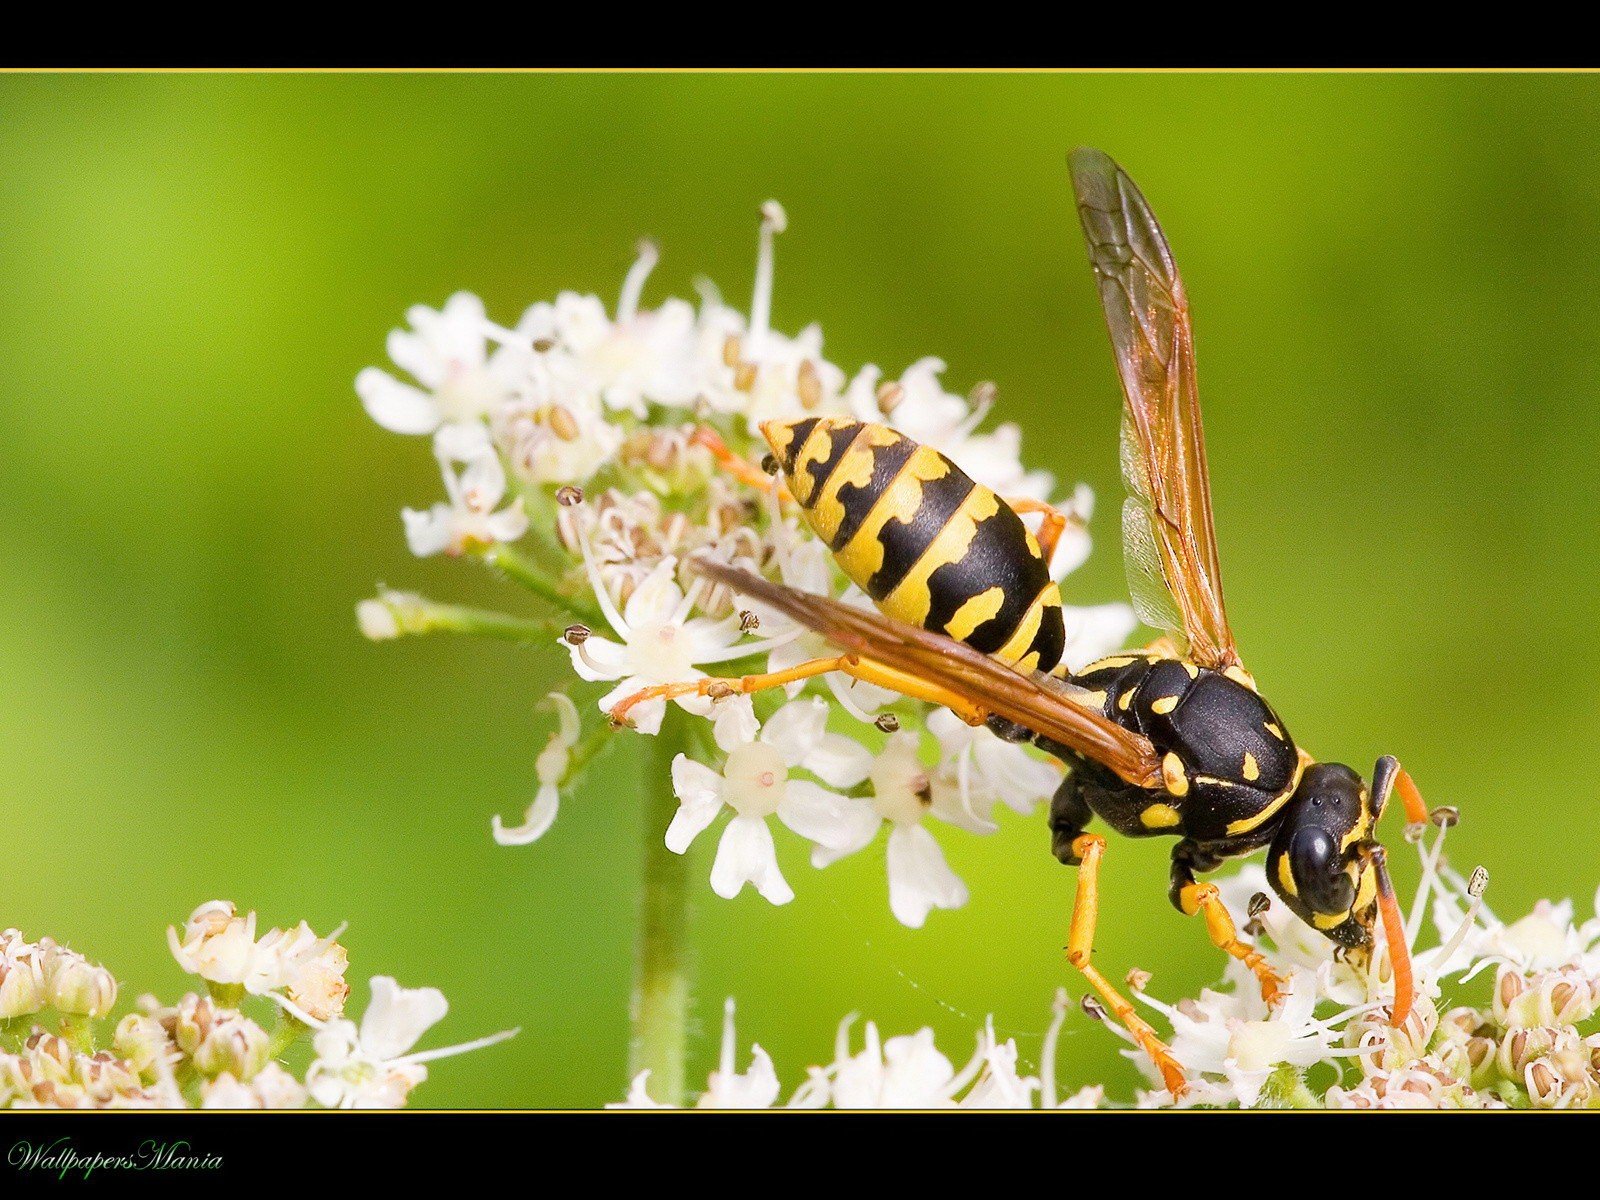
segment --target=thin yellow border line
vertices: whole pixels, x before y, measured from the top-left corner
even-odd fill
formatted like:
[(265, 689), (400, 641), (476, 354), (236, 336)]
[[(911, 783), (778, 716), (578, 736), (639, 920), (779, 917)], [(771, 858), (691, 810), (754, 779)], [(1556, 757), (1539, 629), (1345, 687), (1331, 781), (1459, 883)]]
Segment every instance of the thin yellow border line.
[(1600, 67), (1492, 66), (1430, 66), (1408, 67), (1319, 66), (1253, 67), (1051, 67), (879, 66), (555, 66), (551, 67), (481, 66), (299, 66), (231, 67), (184, 66), (128, 67), (14, 67), (0, 66), (0, 74), (61, 75), (96, 74), (416, 74), (602, 74), (625, 75), (681, 74), (718, 75), (741, 74), (900, 75), (913, 74), (1102, 75), (1461, 75), (1465, 74), (1582, 75), (1600, 73)]

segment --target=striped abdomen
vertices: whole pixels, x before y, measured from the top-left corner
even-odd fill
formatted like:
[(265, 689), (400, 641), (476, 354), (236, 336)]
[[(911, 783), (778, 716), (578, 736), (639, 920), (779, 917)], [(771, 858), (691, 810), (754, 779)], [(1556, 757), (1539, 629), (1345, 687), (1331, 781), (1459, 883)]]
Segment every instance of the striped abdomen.
[(830, 547), (843, 570), (887, 615), (957, 639), (1022, 670), (1050, 670), (1059, 662), (1065, 641), (1060, 596), (1037, 542), (1014, 511), (991, 490), (976, 483), (943, 455), (881, 425), (839, 418), (809, 418), (792, 422), (768, 421), (761, 428), (811, 529)]

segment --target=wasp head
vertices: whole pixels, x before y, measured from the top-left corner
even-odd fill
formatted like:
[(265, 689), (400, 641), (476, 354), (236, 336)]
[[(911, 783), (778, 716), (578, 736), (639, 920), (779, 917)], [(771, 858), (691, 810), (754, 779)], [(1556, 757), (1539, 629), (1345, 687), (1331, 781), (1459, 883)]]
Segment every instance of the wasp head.
[(1398, 767), (1389, 759), (1380, 761), (1371, 790), (1353, 769), (1337, 763), (1309, 764), (1286, 808), (1268, 853), (1268, 876), (1270, 884), (1291, 911), (1336, 944), (1344, 956), (1364, 965), (1374, 946), (1374, 928), (1381, 917), (1392, 956), (1396, 984), (1395, 1023), (1403, 1022), (1410, 1007), (1410, 966), (1404, 930), (1387, 870), (1384, 848), (1372, 836)]
[(1350, 950), (1370, 947), (1377, 900), (1377, 881), (1367, 837), (1376, 820), (1368, 788), (1356, 771), (1339, 763), (1316, 763), (1307, 767), (1287, 807), (1268, 854), (1268, 881), (1291, 911), (1337, 944)]

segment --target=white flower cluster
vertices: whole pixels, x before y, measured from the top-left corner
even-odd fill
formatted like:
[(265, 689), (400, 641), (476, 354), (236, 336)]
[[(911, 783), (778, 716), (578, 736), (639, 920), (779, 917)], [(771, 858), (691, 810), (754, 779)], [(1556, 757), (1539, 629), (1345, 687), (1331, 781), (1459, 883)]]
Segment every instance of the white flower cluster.
[[(1022, 1076), (1015, 1039), (998, 1040), (991, 1020), (978, 1034), (976, 1049), (960, 1069), (936, 1047), (932, 1029), (925, 1027), (914, 1034), (883, 1039), (875, 1023), (866, 1022), (861, 1049), (852, 1050), (852, 1028), (858, 1017), (849, 1015), (839, 1024), (832, 1062), (808, 1068), (808, 1077), (781, 1106), (796, 1109), (982, 1109), (1095, 1108), (1104, 1102), (1103, 1088), (1086, 1087), (1067, 1097), (1058, 1097), (1055, 1076), (1056, 1045), (1067, 1008), (1065, 992), (1057, 994), (1053, 1019), (1045, 1035), (1040, 1076)], [(719, 1062), (696, 1106), (709, 1109), (771, 1108), (779, 1104), (782, 1088), (769, 1055), (757, 1044), (752, 1045), (748, 1070), (738, 1073), (733, 999), (727, 1000)], [(661, 1108), (647, 1093), (648, 1071), (635, 1078), (626, 1099), (610, 1108)]]
[[(410, 382), (373, 367), (360, 373), (355, 389), (374, 421), (397, 433), (432, 436), (446, 499), (402, 515), (412, 551), (476, 557), (528, 587), (571, 623), (559, 636), (579, 680), (600, 685), (587, 736), (575, 707), (561, 703), (559, 729), (539, 759), (537, 795), (520, 827), (493, 823), (503, 844), (530, 843), (551, 828), (560, 795), (594, 751), (587, 738), (608, 736), (601, 713), (643, 688), (723, 675), (781, 671), (832, 651), (778, 614), (738, 607), (734, 596), (688, 572), (689, 556), (709, 555), (806, 590), (865, 605), (818, 540), (773, 489), (755, 489), (720, 470), (714, 451), (726, 446), (751, 466), (762, 456), (756, 428), (764, 420), (834, 414), (885, 423), (940, 451), (1002, 496), (1053, 502), (1069, 519), (1052, 564), (1058, 578), (1085, 561), (1092, 496), (1083, 486), (1061, 499), (1049, 474), (1024, 468), (1015, 424), (983, 430), (995, 389), (981, 384), (968, 398), (945, 391), (940, 360), (923, 358), (891, 380), (870, 364), (850, 375), (824, 358), (816, 325), (791, 338), (770, 327), (774, 240), (787, 218), (772, 202), (762, 210), (755, 288), (748, 320), (704, 285), (699, 305), (671, 299), (650, 310), (640, 300), (658, 253), (646, 243), (611, 314), (597, 297), (567, 293), (533, 306), (511, 327), (494, 323), (477, 297), (457, 293), (439, 310), (416, 307), (389, 340), (390, 356)], [(640, 702), (628, 715), (638, 732), (657, 734), (673, 705), (688, 742), (670, 771), (681, 809), (663, 836), (680, 854), (727, 811), (710, 879), (715, 892), (731, 898), (748, 885), (777, 905), (794, 895), (776, 857), (772, 820), (810, 843), (816, 867), (866, 848), (886, 824), (890, 909), (905, 925), (921, 926), (931, 909), (963, 905), (967, 887), (951, 872), (930, 824), (990, 833), (996, 804), (1027, 814), (1055, 791), (1058, 767), (940, 711), (840, 675), (791, 683), (778, 695), (685, 695)], [(552, 636), (546, 623), (434, 603), (409, 593), (383, 592), (358, 606), (361, 629), (375, 639), (443, 630), (537, 639)], [(1136, 624), (1127, 604), (1066, 609), (1069, 665), (1081, 665), (1122, 644)]]
[[(1185, 1070), (1189, 1085), (1174, 1098), (1143, 1051), (1111, 1020), (1104, 1025), (1130, 1043), (1125, 1052), (1151, 1084), (1118, 1104), (1123, 1107), (1534, 1108), (1600, 1108), (1600, 891), (1593, 919), (1575, 924), (1571, 901), (1540, 901), (1531, 913), (1508, 925), (1483, 904), (1484, 872), (1464, 880), (1443, 858), (1444, 828), (1430, 845), (1421, 846), (1422, 876), (1407, 922), (1418, 989), (1412, 1017), (1398, 1030), (1387, 1024), (1392, 992), (1385, 949), (1361, 970), (1335, 956), (1330, 945), (1267, 895), (1263, 869), (1252, 864), (1219, 882), (1226, 902), (1254, 947), (1289, 981), (1286, 996), (1269, 1012), (1254, 975), (1233, 959), (1220, 985), (1170, 1005), (1148, 994), (1149, 975), (1131, 972), (1132, 994), (1170, 1027), (1170, 1048)], [(1064, 994), (1058, 994), (1054, 1019), (1043, 1035), (1038, 1076), (1020, 1075), (1015, 1042), (998, 1042), (991, 1022), (978, 1035), (978, 1051), (960, 1071), (935, 1047), (932, 1029), (885, 1040), (869, 1022), (862, 1050), (850, 1049), (850, 1017), (841, 1025), (832, 1063), (811, 1069), (783, 1104), (792, 1107), (889, 1108), (984, 1107), (1101, 1107), (1108, 1103), (1102, 1087), (1086, 1088), (1061, 1101), (1056, 1086), (1056, 1050), (1066, 1011)], [(755, 1045), (748, 1070), (737, 1074), (730, 1001), (719, 1066), (698, 1102), (704, 1107), (771, 1107), (783, 1093), (769, 1056)], [(1493, 990), (1483, 1004), (1446, 1003), (1445, 987), (1457, 992), (1493, 970)], [(641, 1077), (621, 1106), (651, 1105)], [(1430, 916), (1439, 943), (1421, 952), (1415, 947)], [(1104, 1021), (1105, 1015), (1091, 997), (1082, 1006), (1090, 1017)]]
[[(0, 1108), (203, 1108), (400, 1107), (428, 1074), (424, 1062), (505, 1040), (515, 1029), (459, 1046), (419, 1052), (412, 1048), (449, 1007), (437, 988), (404, 989), (388, 976), (371, 979), (371, 1000), (359, 1024), (344, 1018), (346, 953), (334, 934), (319, 938), (303, 921), (292, 930), (271, 929), (258, 937), (256, 913), (240, 916), (231, 902), (211, 901), (198, 907), (180, 930), (169, 928), (169, 944), (180, 967), (206, 981), (206, 993), (187, 993), (170, 1006), (147, 994), (108, 1032), (99, 1027), (114, 1007), (119, 986), (110, 972), (46, 938), (30, 943), (15, 929), (0, 934)], [(310, 1033), (314, 1058), (301, 1079), (278, 1061), (289, 1046)], [(271, 1001), (277, 1016), (270, 1030), (242, 1011), (247, 996)], [(42, 1022), (53, 1012), (55, 1029)]]

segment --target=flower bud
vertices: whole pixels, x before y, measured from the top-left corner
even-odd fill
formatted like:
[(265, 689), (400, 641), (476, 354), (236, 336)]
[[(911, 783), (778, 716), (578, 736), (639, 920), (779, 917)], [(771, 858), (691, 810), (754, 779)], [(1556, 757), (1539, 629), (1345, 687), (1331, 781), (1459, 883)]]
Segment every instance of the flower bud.
[(1523, 1077), (1530, 1102), (1534, 1108), (1555, 1108), (1568, 1106), (1572, 1090), (1548, 1061), (1541, 1059), (1532, 1062), (1526, 1067)]
[(225, 1071), (246, 1082), (265, 1066), (268, 1059), (269, 1038), (265, 1030), (251, 1020), (234, 1011), (224, 1010), (192, 1054), (194, 1065), (202, 1075), (215, 1076)]
[(1501, 1041), (1497, 1054), (1497, 1063), (1502, 1074), (1512, 1079), (1522, 1078), (1530, 1062), (1547, 1054), (1555, 1045), (1555, 1031), (1545, 1026), (1510, 1030)]
[(130, 1013), (117, 1025), (113, 1038), (113, 1048), (125, 1060), (133, 1070), (142, 1074), (146, 1072), (171, 1051), (171, 1043), (159, 1021), (144, 1014)]
[(50, 981), (50, 1004), (60, 1013), (97, 1018), (106, 1015), (115, 1004), (118, 987), (116, 980), (106, 968), (92, 964), (83, 958), (75, 956), (59, 964)]
[(1508, 1014), (1512, 1005), (1527, 988), (1527, 980), (1513, 967), (1502, 965), (1497, 972), (1493, 996), (1493, 1011), (1496, 1021), (1503, 1026), (1509, 1026)]
[(11, 1019), (36, 1013), (44, 1007), (48, 995), (41, 965), (36, 954), (31, 952), (14, 957), (0, 957), (0, 1019)]
[(360, 601), (356, 606), (357, 624), (362, 635), (371, 641), (393, 640), (401, 635), (401, 629), (395, 613), (392, 608), (381, 599), (369, 598)]
[(1491, 1038), (1474, 1035), (1466, 1044), (1465, 1050), (1469, 1068), (1468, 1078), (1472, 1086), (1476, 1088), (1486, 1087), (1493, 1080), (1497, 1073), (1496, 1055), (1498, 1047)]
[(233, 903), (225, 901), (210, 901), (198, 907), (186, 921), (182, 938), (172, 926), (168, 928), (169, 949), (182, 968), (211, 982), (229, 984), (241, 983), (248, 974), (254, 951), (256, 918), (254, 912), (240, 918)]

